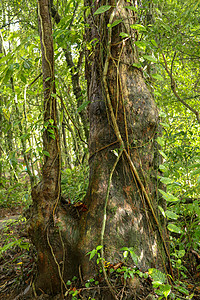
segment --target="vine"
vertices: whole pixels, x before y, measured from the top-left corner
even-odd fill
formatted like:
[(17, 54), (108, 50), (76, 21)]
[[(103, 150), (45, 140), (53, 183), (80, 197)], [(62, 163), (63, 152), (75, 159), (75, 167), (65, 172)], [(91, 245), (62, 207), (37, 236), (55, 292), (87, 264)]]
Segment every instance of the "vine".
[[(174, 277), (172, 267), (170, 259), (170, 255), (165, 241), (163, 236), (162, 231), (153, 206), (152, 201), (149, 196), (142, 182), (135, 166), (130, 156), (129, 151), (126, 150), (117, 122), (116, 117), (114, 113), (111, 101), (108, 87), (107, 82), (107, 77), (109, 62), (111, 58), (112, 60), (111, 49), (112, 27), (108, 27), (108, 31), (107, 54), (104, 65), (103, 72), (103, 86), (105, 91), (106, 97), (107, 102), (110, 113), (114, 131), (121, 148), (127, 159), (132, 173), (133, 178), (136, 179), (152, 214), (155, 222), (157, 226), (158, 232), (160, 236), (163, 246), (165, 252), (168, 259), (170, 271), (173, 279)], [(109, 23), (110, 24), (112, 24), (117, 8), (119, 7), (122, 1), (120, 0), (117, 3), (110, 16)], [(106, 208), (107, 202), (107, 197), (106, 195), (105, 206)], [(104, 218), (106, 218), (106, 212), (104, 209)], [(102, 228), (102, 234), (104, 234), (104, 230)], [(165, 269), (166, 271), (166, 267), (165, 264), (163, 264)], [(105, 225), (104, 222), (102, 227)], [(125, 127), (127, 126), (125, 122)], [(118, 61), (118, 65), (119, 67), (119, 63)], [(110, 182), (110, 179), (112, 176), (109, 179)], [(125, 109), (124, 112), (125, 114)], [(102, 240), (103, 242), (103, 237)]]

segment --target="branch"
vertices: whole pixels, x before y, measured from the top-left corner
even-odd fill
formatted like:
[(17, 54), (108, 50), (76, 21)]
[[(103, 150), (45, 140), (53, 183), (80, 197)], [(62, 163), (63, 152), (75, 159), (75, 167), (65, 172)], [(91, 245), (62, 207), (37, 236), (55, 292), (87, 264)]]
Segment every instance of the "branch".
[(163, 61), (164, 59), (165, 68), (166, 72), (167, 72), (171, 80), (171, 88), (176, 98), (186, 107), (195, 114), (198, 122), (200, 125), (200, 119), (199, 112), (193, 108), (182, 99), (181, 99), (176, 90), (176, 84), (172, 74), (172, 72), (170, 72), (168, 68), (166, 59), (163, 53), (162, 52)]
[(83, 140), (80, 133), (79, 129), (74, 122), (71, 117), (67, 109), (61, 96), (60, 96), (56, 94), (56, 96), (60, 99), (63, 106), (69, 118), (76, 129), (78, 133), (80, 140), (87, 145), (89, 144)]
[(35, 27), (26, 21), (18, 20), (19, 21), (10, 22), (5, 24), (0, 27), (0, 30), (8, 26), (13, 25), (20, 23), (23, 23), (29, 25), (30, 27), (31, 28), (35, 30), (37, 28)]
[[(62, 49), (64, 53), (67, 64), (69, 66), (71, 75), (72, 82), (73, 92), (77, 101), (78, 106), (79, 106), (83, 103), (81, 101), (82, 97), (82, 91), (79, 80), (79, 73), (80, 67), (82, 60), (82, 53), (80, 53), (80, 55), (77, 66), (76, 67), (73, 61), (72, 55), (69, 49), (69, 47), (67, 48), (62, 48)], [(61, 20), (61, 18), (56, 9), (53, 5), (53, 0), (50, 1), (51, 7), (51, 12), (52, 16), (57, 24), (59, 24)], [(86, 138), (87, 140), (89, 136), (89, 133), (85, 119), (87, 118), (82, 110), (79, 114), (80, 114), (81, 120), (83, 125)], [(78, 6), (78, 1), (74, 9), (73, 15), (70, 22), (68, 29), (70, 30), (71, 26), (72, 26)]]
[(42, 75), (42, 73), (40, 73), (28, 86), (29, 89)]

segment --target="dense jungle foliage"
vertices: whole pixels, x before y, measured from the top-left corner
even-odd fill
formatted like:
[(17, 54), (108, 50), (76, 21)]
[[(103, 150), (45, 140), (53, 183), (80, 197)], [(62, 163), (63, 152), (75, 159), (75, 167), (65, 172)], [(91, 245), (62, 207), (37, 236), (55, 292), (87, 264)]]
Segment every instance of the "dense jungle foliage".
[[(134, 45), (140, 60), (132, 66), (141, 71), (159, 109), (161, 129), (157, 141), (161, 157), (158, 169), (159, 178), (164, 187), (160, 191), (167, 204), (166, 209), (159, 207), (161, 213), (167, 221), (167, 228), (169, 232), (171, 261), (175, 276), (173, 288), (160, 273), (154, 271), (153, 278), (155, 291), (160, 299), (200, 299), (199, 269), (200, 265), (200, 197), (200, 118), (199, 114), (200, 80), (200, 0), (138, 0), (131, 6), (135, 13), (136, 21), (134, 27), (137, 37)], [(40, 41), (38, 30), (37, 3), (32, 0), (0, 0), (0, 172), (0, 198), (1, 222), (5, 221), (7, 216), (22, 214), (19, 219), (7, 222), (2, 229), (0, 254), (1, 268), (5, 273), (14, 266), (15, 270), (12, 284), (31, 283), (34, 269), (28, 258), (30, 253), (34, 257), (34, 251), (26, 236), (20, 233), (21, 227), (24, 231), (25, 213), (31, 203), (31, 188), (40, 181), (44, 157), (50, 154), (43, 149), (42, 139), (46, 124), (43, 124), (43, 101), (42, 68)], [(61, 151), (61, 181), (62, 195), (68, 202), (82, 204), (87, 191), (89, 173), (88, 158), (89, 160), (88, 147), (89, 129), (87, 92), (85, 77), (85, 52), (92, 49), (92, 43), (86, 43), (85, 32), (86, 24), (83, 17), (89, 13), (90, 8), (85, 6), (82, 0), (60, 0), (53, 3), (52, 17), (55, 60), (55, 80), (58, 103), (57, 117)], [(0, 292), (4, 293), (8, 280), (1, 276)], [(133, 277), (131, 271), (126, 268), (120, 270), (127, 277)], [(79, 299), (75, 289), (69, 292), (73, 299)], [(92, 251), (91, 259), (98, 254), (99, 248)], [(131, 249), (124, 248), (126, 258)], [(122, 31), (121, 36), (126, 40), (127, 34)], [(26, 265), (31, 276), (26, 277)], [(106, 6), (97, 13), (104, 13)], [(16, 225), (19, 231), (12, 233)], [(107, 26), (118, 26), (114, 23)], [(92, 280), (86, 287), (92, 285)]]

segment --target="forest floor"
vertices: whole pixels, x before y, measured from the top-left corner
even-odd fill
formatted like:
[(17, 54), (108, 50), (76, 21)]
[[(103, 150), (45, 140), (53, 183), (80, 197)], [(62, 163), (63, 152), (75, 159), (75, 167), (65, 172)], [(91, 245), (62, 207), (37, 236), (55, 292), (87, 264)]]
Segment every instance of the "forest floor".
[[(21, 208), (10, 209), (0, 208), (0, 300), (12, 300), (35, 299), (52, 299), (56, 300), (63, 299), (60, 295), (53, 298), (43, 294), (38, 297), (33, 297), (31, 292), (33, 284), (36, 267), (35, 266), (36, 256), (34, 248), (30, 243), (27, 236), (25, 219), (23, 215), (23, 209)], [(184, 289), (175, 290), (178, 294), (178, 296), (172, 299), (179, 300), (185, 299), (200, 300), (200, 271), (197, 266), (200, 262), (197, 263), (194, 273), (194, 252), (193, 254), (193, 258), (185, 262), (186, 269), (189, 275), (182, 283), (189, 293), (189, 295), (185, 295), (182, 293)], [(159, 296), (154, 293), (151, 287), (151, 282), (145, 284), (142, 289), (143, 290), (148, 289), (152, 294), (152, 298), (143, 297), (141, 291), (140, 294), (131, 299), (138, 299), (142, 300), (149, 299), (159, 299)], [(119, 299), (126, 299), (120, 296)], [(81, 298), (82, 299), (92, 299), (90, 298)], [(71, 297), (68, 296), (67, 299), (71, 299)], [(105, 296), (103, 300), (107, 300)], [(80, 299), (79, 297), (73, 299)]]
[(23, 217), (22, 208), (17, 207), (12, 209), (6, 208), (0, 208), (0, 299), (3, 300), (19, 300), (23, 299), (23, 293), (27, 293), (29, 288), (33, 277), (34, 265), (34, 253), (33, 249), (30, 245), (29, 241), (27, 237), (25, 225), (25, 218)]

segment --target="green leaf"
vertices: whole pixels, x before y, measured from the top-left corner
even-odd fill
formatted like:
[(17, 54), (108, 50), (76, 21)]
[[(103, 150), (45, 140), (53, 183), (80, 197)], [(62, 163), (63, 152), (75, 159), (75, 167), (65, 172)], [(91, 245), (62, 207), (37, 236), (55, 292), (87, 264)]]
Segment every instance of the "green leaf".
[(143, 55), (143, 58), (147, 60), (152, 62), (157, 63), (157, 59), (154, 57), (147, 55)]
[(168, 167), (165, 165), (159, 165), (159, 169), (163, 172), (167, 172), (168, 171)]
[(90, 254), (89, 260), (91, 260), (96, 254), (96, 249), (93, 249)]
[(185, 253), (185, 252), (184, 248), (183, 250), (179, 250), (177, 254), (179, 258), (180, 258), (184, 257)]
[(111, 28), (118, 25), (119, 24), (124, 20), (122, 19), (118, 19), (120, 20), (116, 20), (111, 24), (106, 24), (108, 25), (106, 26)]
[(130, 36), (126, 33), (122, 32), (118, 35), (121, 36), (122, 38), (126, 38)]
[(166, 128), (170, 128), (170, 125), (166, 123), (161, 123), (163, 122), (159, 123), (164, 127)]
[(133, 63), (132, 66), (137, 68), (141, 68), (143, 66), (139, 63)]
[(166, 215), (164, 209), (160, 206), (158, 206), (159, 209), (164, 217), (166, 218)]
[(48, 132), (54, 134), (54, 130), (50, 128), (49, 127)]
[(169, 231), (180, 234), (183, 233), (182, 229), (179, 227), (171, 223), (170, 224), (169, 223), (167, 227)]
[(20, 75), (20, 77), (21, 81), (25, 83), (26, 85), (27, 81), (26, 78), (22, 72)]
[(189, 169), (200, 168), (200, 163), (197, 163), (193, 164), (188, 166)]
[(174, 286), (178, 291), (186, 295), (189, 295), (189, 291), (183, 287), (179, 286)]
[(143, 41), (136, 41), (135, 44), (136, 46), (144, 51), (145, 51), (146, 47), (148, 44), (147, 42)]
[(155, 40), (151, 39), (151, 43), (155, 46), (157, 47), (158, 46)]
[(77, 279), (77, 277), (75, 275), (72, 279), (72, 281), (78, 280)]
[(91, 101), (86, 101), (84, 102), (78, 107), (77, 112), (80, 112), (85, 109), (90, 102)]
[(167, 185), (168, 184), (172, 184), (174, 181), (172, 179), (165, 177), (161, 177), (160, 180), (162, 183)]
[(90, 282), (87, 282), (85, 285), (86, 288), (89, 288), (90, 284)]
[(146, 31), (146, 29), (143, 25), (139, 24), (133, 24), (135, 25), (130, 25), (131, 28), (139, 31)]
[(191, 176), (194, 176), (200, 174), (200, 168), (191, 172)]
[(166, 216), (171, 219), (177, 220), (179, 217), (180, 216), (175, 213), (171, 211), (167, 210), (168, 211), (165, 211)]
[(30, 69), (31, 67), (31, 65), (29, 61), (27, 60), (26, 59), (23, 63), (23, 67), (26, 69)]
[(168, 159), (165, 153), (161, 150), (159, 150), (159, 153), (167, 160)]
[(128, 247), (124, 247), (119, 250), (121, 251), (129, 251), (129, 248)]
[(153, 281), (157, 281), (162, 283), (163, 284), (165, 283), (166, 279), (166, 278), (165, 274), (160, 271), (160, 270), (153, 268), (152, 268), (147, 271), (149, 271), (149, 275), (152, 277)]
[(7, 84), (8, 81), (11, 77), (13, 72), (11, 72), (13, 71), (8, 68), (4, 77), (3, 82), (5, 84)]
[[(162, 285), (162, 282), (160, 281), (154, 281), (152, 282), (153, 288), (157, 288)], [(159, 291), (159, 290), (158, 289), (158, 291)], [(157, 294), (157, 291), (156, 292)]]
[(162, 22), (161, 26), (168, 31), (172, 31), (171, 30), (170, 26), (167, 25), (163, 23)]
[(54, 120), (53, 119), (49, 119), (49, 122), (52, 126), (54, 124)]
[(110, 5), (105, 5), (100, 7), (95, 11), (94, 15), (102, 14), (103, 13), (109, 10), (111, 7)]
[(96, 248), (97, 251), (103, 248), (103, 246), (102, 245), (98, 245)]
[(167, 284), (160, 286), (160, 291), (162, 292), (166, 299), (167, 299), (167, 298), (170, 293), (171, 289), (171, 285)]
[(139, 10), (134, 6), (125, 6), (124, 8), (132, 10), (136, 12)]
[(165, 144), (165, 139), (162, 137), (157, 137), (156, 141), (157, 141), (159, 145), (161, 145), (162, 148)]
[(151, 77), (160, 81), (163, 81), (164, 80), (162, 76), (158, 74), (154, 74), (150, 75), (153, 76)]
[(125, 272), (124, 275), (124, 279), (126, 282), (127, 276), (128, 278), (128, 273)]
[(169, 193), (164, 192), (164, 191), (159, 189), (159, 191), (167, 202), (176, 202), (180, 201), (178, 198)]
[(49, 152), (44, 150), (43, 153), (45, 155), (49, 157), (50, 157), (50, 156)]
[(130, 253), (131, 257), (135, 264), (136, 266), (138, 263), (138, 258), (134, 251), (130, 250)]
[(123, 255), (126, 260), (127, 257), (129, 252), (127, 250), (123, 252)]

